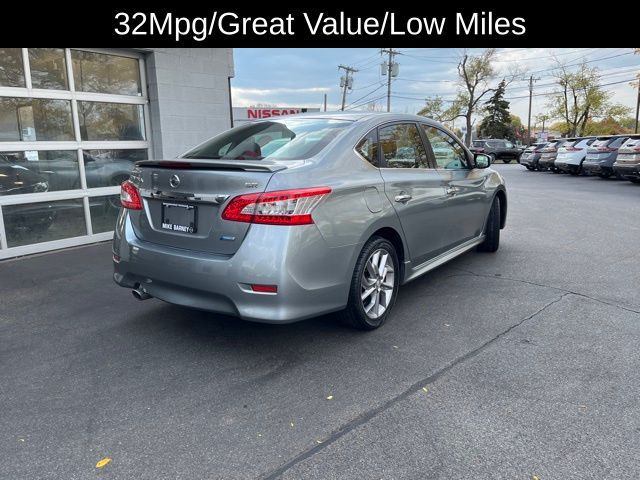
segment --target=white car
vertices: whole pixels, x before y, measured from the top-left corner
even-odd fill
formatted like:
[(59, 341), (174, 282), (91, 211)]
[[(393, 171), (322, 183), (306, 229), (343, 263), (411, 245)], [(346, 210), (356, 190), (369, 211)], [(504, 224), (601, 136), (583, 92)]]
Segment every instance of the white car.
[(557, 156), (554, 162), (554, 166), (559, 170), (575, 175), (581, 174), (582, 164), (587, 154), (587, 148), (595, 141), (595, 137), (586, 137), (567, 142), (559, 148)]

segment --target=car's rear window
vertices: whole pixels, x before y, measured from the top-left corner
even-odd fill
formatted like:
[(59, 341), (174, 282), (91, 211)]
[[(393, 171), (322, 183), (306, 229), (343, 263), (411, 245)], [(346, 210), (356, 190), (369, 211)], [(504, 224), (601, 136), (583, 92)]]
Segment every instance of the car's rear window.
[(350, 121), (332, 119), (288, 118), (275, 121), (263, 121), (247, 124), (234, 128), (215, 137), (185, 153), (181, 158), (206, 159), (259, 160), (267, 157), (279, 160), (297, 160), (309, 158), (317, 154), (347, 127), (354, 123)]
[(629, 137), (620, 137), (613, 139), (608, 146), (611, 148), (617, 148), (621, 146), (627, 139)]
[(625, 147), (631, 147), (640, 146), (640, 138), (630, 138), (622, 145)]
[(612, 138), (605, 138), (603, 139), (596, 139), (591, 145), (591, 147), (597, 148), (598, 147), (607, 146), (612, 140)]

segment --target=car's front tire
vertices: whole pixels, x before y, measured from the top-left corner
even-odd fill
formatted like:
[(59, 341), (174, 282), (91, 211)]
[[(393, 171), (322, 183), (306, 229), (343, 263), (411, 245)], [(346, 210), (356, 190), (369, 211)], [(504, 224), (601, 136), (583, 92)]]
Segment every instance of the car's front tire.
[(481, 252), (495, 252), (499, 249), (500, 235), (500, 221), (501, 209), (500, 200), (496, 197), (493, 201), (487, 220), (485, 231), (485, 239), (482, 243), (478, 245), (477, 250)]
[(396, 300), (400, 279), (400, 271), (398, 257), (394, 245), (385, 238), (374, 236), (364, 246), (357, 260), (351, 280), (348, 304), (345, 310), (341, 314), (342, 318), (350, 325), (360, 330), (372, 330), (381, 326), (387, 318)]

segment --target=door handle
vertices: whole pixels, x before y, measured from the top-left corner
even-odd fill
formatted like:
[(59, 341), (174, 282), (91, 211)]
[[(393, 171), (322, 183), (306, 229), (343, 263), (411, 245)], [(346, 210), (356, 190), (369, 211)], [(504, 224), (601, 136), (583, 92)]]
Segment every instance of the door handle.
[(412, 196), (410, 194), (402, 193), (400, 194), (395, 196), (394, 200), (397, 202), (404, 203), (405, 203), (411, 199), (412, 199)]

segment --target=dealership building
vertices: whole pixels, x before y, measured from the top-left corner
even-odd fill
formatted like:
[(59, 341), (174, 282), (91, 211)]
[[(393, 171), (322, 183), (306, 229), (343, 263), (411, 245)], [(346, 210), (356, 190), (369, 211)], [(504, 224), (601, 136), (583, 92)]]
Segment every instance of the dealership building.
[(230, 81), (234, 74), (232, 49), (223, 48), (193, 49), (142, 49), (0, 48), (0, 259), (110, 239), (119, 205), (119, 184), (127, 178), (133, 161), (150, 158), (172, 158), (217, 133), (230, 127), (232, 121)]

